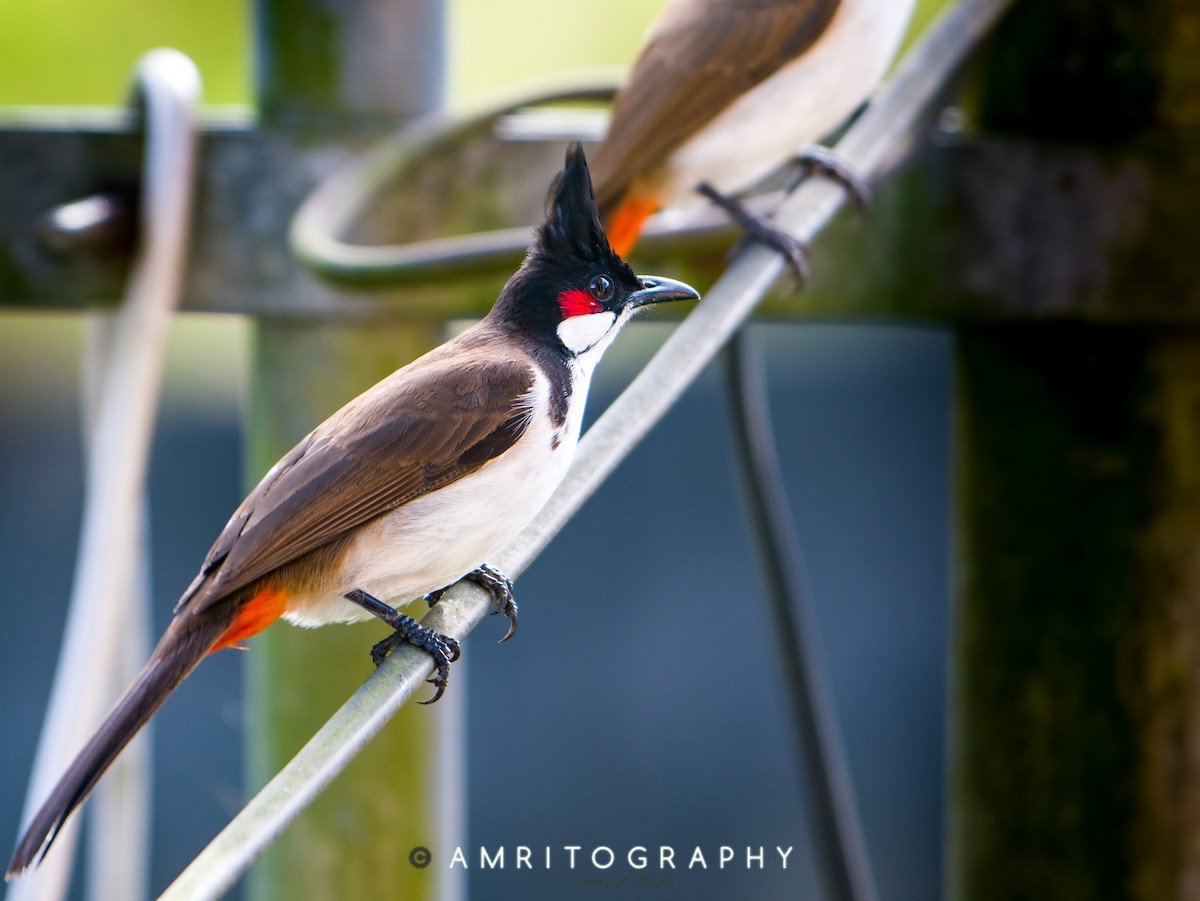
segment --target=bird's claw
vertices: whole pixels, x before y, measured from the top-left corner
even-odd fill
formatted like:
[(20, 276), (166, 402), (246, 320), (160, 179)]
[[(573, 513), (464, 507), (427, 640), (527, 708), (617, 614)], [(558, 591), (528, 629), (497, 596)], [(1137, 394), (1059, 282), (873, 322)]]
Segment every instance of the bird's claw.
[(781, 253), (788, 261), (800, 284), (806, 284), (811, 274), (806, 246), (794, 236), (768, 219), (750, 211), (746, 206), (734, 198), (726, 196), (707, 183), (701, 183), (697, 188), (698, 192), (726, 212), (745, 232), (746, 238), (765, 244)]
[(371, 657), (376, 666), (380, 666), (390, 653), (403, 644), (408, 644), (426, 651), (434, 660), (435, 672), (427, 681), (436, 687), (434, 697), (417, 703), (432, 704), (442, 697), (448, 683), (449, 666), (461, 657), (461, 646), (457, 640), (428, 628), (410, 616), (399, 612), (359, 588), (344, 595), (346, 599), (356, 603), (396, 630), (371, 648)]
[(508, 620), (508, 628), (505, 634), (498, 643), (504, 643), (514, 636), (518, 627), (518, 609), (515, 602), (513, 582), (496, 569), (485, 563), (465, 577), (484, 588), (492, 595), (493, 603), (490, 615), (503, 613)]
[(797, 171), (788, 182), (784, 189), (785, 194), (791, 194), (801, 182), (815, 174), (820, 174), (839, 182), (846, 190), (860, 212), (868, 210), (872, 201), (872, 195), (870, 187), (860, 173), (843, 158), (830, 148), (813, 144), (801, 151), (794, 159)]

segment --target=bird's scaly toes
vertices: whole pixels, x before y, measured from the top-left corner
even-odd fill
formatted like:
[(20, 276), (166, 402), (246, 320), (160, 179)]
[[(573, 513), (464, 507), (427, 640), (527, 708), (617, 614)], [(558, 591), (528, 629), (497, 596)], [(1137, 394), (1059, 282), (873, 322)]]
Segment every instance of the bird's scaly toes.
[(788, 261), (801, 285), (806, 284), (811, 273), (807, 257), (807, 248), (797, 238), (768, 219), (751, 211), (739, 201), (723, 194), (707, 183), (702, 183), (697, 188), (698, 192), (726, 212), (743, 230), (747, 238), (764, 244), (780, 252)]
[(798, 169), (796, 173), (789, 181), (784, 190), (789, 195), (801, 182), (815, 174), (823, 175), (840, 183), (847, 191), (860, 212), (865, 212), (869, 209), (872, 199), (870, 186), (859, 172), (842, 157), (830, 148), (813, 144), (801, 151), (793, 160)]
[(428, 628), (410, 616), (397, 611), (358, 588), (345, 595), (346, 599), (356, 603), (396, 630), (371, 648), (371, 657), (377, 668), (399, 645), (408, 644), (426, 651), (434, 660), (435, 672), (428, 681), (437, 688), (432, 698), (417, 703), (431, 704), (442, 698), (448, 683), (449, 666), (461, 657), (461, 648), (458, 640)]
[(493, 603), (491, 614), (503, 613), (509, 622), (508, 630), (498, 643), (504, 643), (514, 636), (518, 627), (518, 609), (515, 602), (513, 582), (495, 568), (485, 563), (465, 577), (484, 588), (492, 595)]

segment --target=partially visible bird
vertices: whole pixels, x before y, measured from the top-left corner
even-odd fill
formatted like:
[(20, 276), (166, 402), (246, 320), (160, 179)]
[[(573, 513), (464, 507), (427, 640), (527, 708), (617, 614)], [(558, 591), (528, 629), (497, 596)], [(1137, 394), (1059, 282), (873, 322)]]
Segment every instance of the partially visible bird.
[(908, 26), (915, 0), (671, 0), (651, 29), (626, 82), (613, 103), (610, 129), (592, 156), (592, 171), (598, 204), (613, 248), (624, 256), (634, 247), (646, 219), (658, 209), (702, 203), (701, 184), (724, 198), (748, 188), (837, 127), (861, 105), (883, 77)]
[(72, 811), (81, 805), (115, 758), (176, 687), (209, 652), (237, 644), (281, 617), (304, 627), (379, 617), (397, 630), (371, 651), (377, 663), (396, 645), (407, 642), (428, 650), (436, 664), (434, 701), (445, 688), (449, 664), (458, 656), (458, 644), (390, 607), (428, 595), (434, 600), (450, 585), (467, 576), (484, 584), (516, 628), (510, 582), (484, 563), (529, 523), (559, 485), (574, 454), (593, 369), (624, 324), (645, 304), (698, 297), (693, 288), (669, 279), (638, 276), (609, 246), (599, 218), (582, 149), (575, 143), (548, 195), (547, 213), (526, 258), (484, 320), (378, 383), (319, 425), (271, 469), (235, 512), (206, 557), (144, 669), (75, 759), (28, 826), (6, 869), (10, 879), (40, 860)]

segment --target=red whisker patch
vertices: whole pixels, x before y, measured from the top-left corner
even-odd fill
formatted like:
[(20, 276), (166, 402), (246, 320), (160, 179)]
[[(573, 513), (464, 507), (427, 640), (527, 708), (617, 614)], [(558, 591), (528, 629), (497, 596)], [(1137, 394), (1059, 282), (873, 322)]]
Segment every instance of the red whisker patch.
[(604, 309), (600, 303), (586, 291), (577, 288), (562, 291), (557, 298), (563, 319), (600, 312)]

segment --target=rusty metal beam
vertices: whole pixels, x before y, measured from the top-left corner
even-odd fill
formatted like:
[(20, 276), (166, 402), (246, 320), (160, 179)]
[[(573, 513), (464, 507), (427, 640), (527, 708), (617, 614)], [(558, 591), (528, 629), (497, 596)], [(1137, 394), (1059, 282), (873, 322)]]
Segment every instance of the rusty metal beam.
[[(1181, 248), (1200, 228), (1200, 154), (1174, 146), (1102, 147), (967, 134), (941, 134), (923, 146), (881, 187), (867, 217), (844, 217), (814, 249), (814, 282), (802, 305), (779, 290), (761, 310), (772, 316), (901, 317), (946, 321), (1075, 319), (1096, 322), (1189, 323), (1200, 321), (1200, 257)], [(265, 316), (337, 318), (442, 318), (482, 314), (522, 253), (520, 241), (489, 270), (454, 280), (443, 275), (424, 284), (353, 290), (317, 281), (296, 263), (286, 241), (289, 219), (309, 189), (353, 152), (343, 143), (321, 147), (280, 132), (224, 127), (206, 131), (191, 268), (183, 302), (184, 310)], [(113, 302), (123, 283), (127, 261), (118, 253), (60, 255), (38, 243), (38, 223), (48, 209), (99, 190), (132, 185), (138, 157), (137, 138), (118, 129), (66, 130), (0, 128), (0, 282), (0, 307), (76, 309)], [(562, 155), (560, 143), (492, 140), (492, 146), (467, 148), (453, 163), (467, 167), (463, 184), (478, 184), (470, 167), (500, 170), (520, 188), (483, 202), (487, 214), (430, 196), (434, 189), (383, 196), (373, 226), (380, 242), (404, 240), (404, 224), (419, 210), (427, 237), (444, 221), (447, 235), (473, 217), (487, 227), (527, 225), (538, 217), (544, 183)], [(704, 283), (721, 271), (733, 233), (728, 229), (698, 238), (691, 247), (650, 242), (639, 260)], [(430, 162), (429, 183), (444, 185), (447, 161)]]

